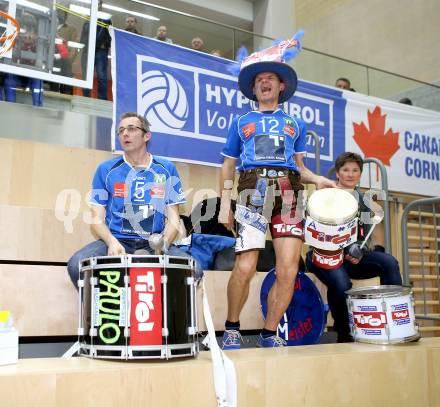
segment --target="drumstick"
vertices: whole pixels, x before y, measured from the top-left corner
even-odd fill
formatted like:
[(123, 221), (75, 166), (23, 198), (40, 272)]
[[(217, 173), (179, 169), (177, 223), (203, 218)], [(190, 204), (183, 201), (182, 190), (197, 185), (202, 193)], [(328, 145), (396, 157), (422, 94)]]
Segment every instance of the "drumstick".
[(373, 231), (377, 224), (379, 224), (382, 220), (383, 219), (382, 217), (378, 215), (374, 215), (373, 220), (372, 218), (373, 224), (373, 225), (367, 234), (363, 242), (360, 246), (360, 250), (361, 249), (363, 248), (370, 237)]
[(164, 242), (163, 235), (161, 234), (153, 233), (155, 234), (151, 234), (148, 240), (149, 242), (150, 247), (154, 250), (160, 250), (163, 248), (164, 244)]

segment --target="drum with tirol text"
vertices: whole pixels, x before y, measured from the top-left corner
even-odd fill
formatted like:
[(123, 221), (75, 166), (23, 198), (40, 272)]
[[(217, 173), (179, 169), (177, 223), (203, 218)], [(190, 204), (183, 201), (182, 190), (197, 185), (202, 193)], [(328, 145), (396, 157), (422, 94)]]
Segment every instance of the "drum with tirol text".
[(358, 225), (358, 203), (352, 194), (342, 189), (334, 188), (326, 188), (314, 192), (307, 201), (307, 213), (305, 225), (305, 242), (309, 245), (313, 247), (312, 260), (313, 264), (323, 269), (334, 269), (340, 267), (344, 260), (344, 248), (357, 241)]
[(194, 262), (191, 258), (174, 256), (136, 255), (126, 255), (111, 257), (93, 257), (82, 261), (80, 265), (79, 288), (79, 354), (87, 357), (109, 359), (166, 359), (197, 355), (198, 351), (196, 316), (196, 303), (194, 269)]
[(420, 336), (415, 318), (413, 294), (411, 287), (388, 285), (370, 286), (353, 289), (346, 291), (351, 333), (355, 342), (362, 342), (380, 344), (395, 344), (419, 340)]

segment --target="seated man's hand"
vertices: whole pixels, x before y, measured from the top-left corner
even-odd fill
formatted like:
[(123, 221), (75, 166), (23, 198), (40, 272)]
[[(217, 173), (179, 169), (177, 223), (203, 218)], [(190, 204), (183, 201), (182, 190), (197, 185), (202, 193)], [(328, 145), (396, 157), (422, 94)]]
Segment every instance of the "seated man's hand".
[(126, 253), (125, 249), (119, 242), (116, 238), (109, 244), (108, 249), (108, 255), (111, 256), (115, 256), (122, 255)]

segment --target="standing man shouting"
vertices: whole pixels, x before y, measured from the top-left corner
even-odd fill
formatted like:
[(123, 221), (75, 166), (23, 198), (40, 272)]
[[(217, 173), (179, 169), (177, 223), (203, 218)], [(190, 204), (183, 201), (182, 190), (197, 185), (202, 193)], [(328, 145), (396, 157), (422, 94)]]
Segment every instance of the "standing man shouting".
[(234, 223), (230, 206), (231, 191), (236, 171), (236, 161), (240, 159), (239, 166), (238, 197), (235, 218), (237, 222), (236, 261), (228, 285), (228, 312), (223, 339), (223, 349), (240, 349), (241, 341), (239, 316), (249, 294), (249, 284), (255, 273), (259, 252), (265, 248), (267, 226), (270, 226), (276, 257), (276, 280), (268, 295), (268, 312), (264, 327), (258, 339), (258, 347), (277, 347), (285, 345), (285, 341), (276, 334), (277, 327), (292, 298), (303, 239), (303, 215), (296, 212), (298, 192), (304, 188), (301, 182), (315, 184), (317, 188), (334, 187), (334, 182), (313, 173), (305, 167), (303, 161), (306, 148), (306, 126), (302, 120), (288, 115), (278, 106), (293, 95), (297, 86), (297, 74), (285, 61), (285, 52), (290, 48), (299, 46), (298, 41), (294, 39), (283, 42), (268, 49), (251, 55), (243, 61), (238, 79), (239, 88), (246, 97), (258, 102), (258, 109), (237, 117), (231, 124), (223, 152), (224, 160), (221, 172), (221, 186), (223, 223), (230, 229)]

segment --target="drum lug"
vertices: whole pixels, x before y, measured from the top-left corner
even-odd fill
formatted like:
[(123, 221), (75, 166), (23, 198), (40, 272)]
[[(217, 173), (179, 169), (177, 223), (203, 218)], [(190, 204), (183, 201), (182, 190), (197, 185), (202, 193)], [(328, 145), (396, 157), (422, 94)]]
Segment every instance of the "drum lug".
[(98, 284), (98, 280), (97, 277), (91, 277), (90, 280), (90, 284), (91, 286), (95, 286)]
[(162, 328), (162, 335), (163, 337), (167, 337), (169, 336), (169, 332), (168, 328)]
[(92, 337), (96, 337), (97, 335), (97, 329), (95, 328), (91, 328), (89, 332), (89, 335)]
[(124, 337), (126, 337), (126, 338), (130, 336), (130, 329), (128, 327), (124, 327)]
[(79, 288), (83, 288), (84, 286), (84, 280), (78, 280), (77, 283)]
[(128, 275), (124, 275), (124, 284), (128, 286), (130, 283), (130, 279)]
[(188, 335), (194, 335), (198, 332), (197, 331), (195, 327), (188, 327)]
[(385, 312), (387, 311), (387, 303), (384, 301), (382, 301), (382, 311)]
[(161, 283), (163, 284), (167, 284), (168, 277), (166, 275), (162, 275), (161, 278)]
[(85, 329), (81, 327), (82, 328), (78, 328), (78, 336), (84, 336), (85, 334)]
[(187, 277), (186, 280), (186, 284), (189, 285), (193, 285), (195, 280), (194, 277)]

